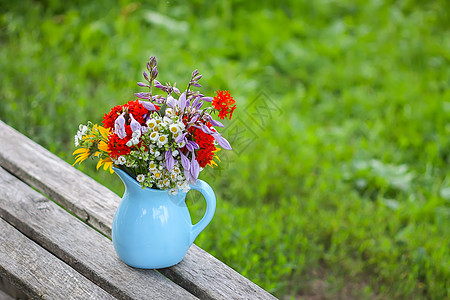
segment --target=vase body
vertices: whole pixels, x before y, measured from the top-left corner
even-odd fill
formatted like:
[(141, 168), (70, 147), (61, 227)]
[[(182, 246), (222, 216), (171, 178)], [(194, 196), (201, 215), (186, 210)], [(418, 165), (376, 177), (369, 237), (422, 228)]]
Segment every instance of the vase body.
[(207, 203), (207, 207), (205, 215), (197, 224), (193, 225), (185, 201), (186, 194), (179, 191), (177, 195), (170, 195), (168, 190), (160, 190), (147, 188), (143, 189), (137, 181), (121, 169), (114, 168), (115, 173), (121, 178), (125, 185), (125, 192), (113, 219), (112, 232), (112, 239), (115, 250), (121, 260), (132, 267), (148, 269), (163, 268), (173, 266), (182, 260), (197, 236), (210, 222), (214, 214), (216, 202), (214, 193), (211, 188), (206, 182), (199, 180), (191, 188), (200, 191), (204, 196)]

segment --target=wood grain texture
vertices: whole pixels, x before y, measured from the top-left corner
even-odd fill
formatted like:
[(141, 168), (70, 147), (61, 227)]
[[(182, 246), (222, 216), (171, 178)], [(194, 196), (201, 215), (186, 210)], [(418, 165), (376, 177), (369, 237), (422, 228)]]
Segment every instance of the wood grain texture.
[(4, 300), (21, 299), (25, 300), (30, 298), (25, 294), (18, 288), (12, 284), (9, 280), (8, 281), (4, 275), (3, 277), (0, 273), (0, 291), (4, 294), (0, 293), (0, 300)]
[(0, 291), (0, 300), (13, 300), (15, 299), (8, 294), (1, 290)]
[(0, 273), (32, 299), (116, 299), (66, 264), (44, 249), (26, 237), (13, 227), (0, 218)]
[[(0, 165), (19, 178), (37, 189), (101, 232), (110, 237), (113, 216), (121, 199), (102, 185), (71, 166), (1, 121), (0, 122), (0, 140), (2, 144), (0, 148)], [(276, 298), (255, 284), (195, 245), (192, 245), (183, 261), (176, 266), (160, 270), (160, 272), (198, 297), (206, 299), (274, 299)]]
[[(169, 299), (196, 299), (193, 295), (154, 270), (139, 270), (128, 267), (118, 259), (113, 248), (111, 241), (101, 234), (82, 222), (42, 195), (32, 189), (24, 183), (0, 167), (0, 217), (18, 229), (24, 234), (49, 251), (114, 296), (123, 299), (144, 299), (148, 298)], [(35, 265), (33, 261), (27, 268), (34, 269)], [(15, 240), (11, 244), (15, 246)]]

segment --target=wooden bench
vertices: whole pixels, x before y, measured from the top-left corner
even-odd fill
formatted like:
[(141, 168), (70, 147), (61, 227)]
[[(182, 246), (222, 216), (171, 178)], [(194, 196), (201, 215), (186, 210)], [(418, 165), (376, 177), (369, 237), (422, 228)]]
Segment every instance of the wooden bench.
[[(56, 299), (192, 299), (275, 299), (272, 295), (195, 245), (192, 245), (183, 261), (177, 265), (166, 269), (152, 270), (135, 269), (127, 266), (117, 258), (110, 239), (113, 216), (119, 203), (120, 199), (117, 195), (4, 123), (0, 120), (0, 282), (6, 282), (31, 298)], [(5, 297), (5, 293), (0, 291), (0, 298)]]

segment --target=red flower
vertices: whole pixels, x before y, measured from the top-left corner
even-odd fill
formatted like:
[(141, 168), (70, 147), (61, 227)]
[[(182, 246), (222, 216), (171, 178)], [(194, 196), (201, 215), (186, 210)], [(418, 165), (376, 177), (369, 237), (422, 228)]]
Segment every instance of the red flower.
[(124, 106), (128, 108), (128, 113), (132, 114), (134, 119), (142, 125), (145, 125), (145, 118), (149, 112), (138, 100), (134, 101), (130, 101), (124, 105)]
[(116, 105), (118, 106), (114, 106), (109, 113), (105, 113), (102, 123), (105, 128), (114, 128), (114, 123), (117, 117), (122, 114), (124, 105)]
[[(142, 125), (145, 125), (145, 119), (149, 113), (149, 112), (138, 100), (134, 101), (130, 101), (123, 105), (119, 105), (112, 108), (110, 112), (105, 115), (102, 122), (105, 128), (114, 128), (115, 119), (125, 111), (132, 114), (134, 119)], [(129, 125), (130, 120), (127, 115), (127, 125)], [(158, 106), (155, 107), (159, 110)]]
[(115, 133), (111, 133), (108, 137), (108, 152), (111, 158), (117, 159), (119, 156), (129, 154), (131, 150), (131, 148), (125, 145), (129, 139), (128, 138), (120, 139)]
[(108, 137), (108, 152), (111, 158), (117, 159), (119, 156), (129, 154), (131, 150), (131, 148), (125, 145), (130, 139), (132, 135), (132, 131), (130, 125), (131, 117), (130, 119), (129, 114), (132, 114), (134, 119), (142, 125), (145, 125), (145, 120), (149, 112), (138, 100), (134, 101), (130, 101), (123, 105), (119, 105), (112, 108), (110, 112), (105, 115), (102, 122), (105, 128), (114, 129), (116, 119), (124, 112), (126, 112), (125, 116), (126, 120), (125, 126), (126, 138), (120, 139), (115, 133), (111, 133)]
[(228, 91), (217, 91), (217, 96), (215, 96), (212, 102), (212, 106), (219, 111), (219, 118), (222, 119), (226, 118), (229, 113), (229, 119), (231, 119), (233, 113), (236, 108), (235, 101), (231, 96)]
[[(196, 159), (200, 166), (203, 168), (212, 161), (214, 156), (214, 152), (216, 149), (214, 142), (215, 138), (209, 134), (204, 133), (201, 129), (193, 128), (195, 127), (190, 127), (189, 130), (191, 132), (193, 140), (198, 144), (200, 148), (196, 152)], [(211, 125), (209, 122), (204, 125), (211, 127)]]

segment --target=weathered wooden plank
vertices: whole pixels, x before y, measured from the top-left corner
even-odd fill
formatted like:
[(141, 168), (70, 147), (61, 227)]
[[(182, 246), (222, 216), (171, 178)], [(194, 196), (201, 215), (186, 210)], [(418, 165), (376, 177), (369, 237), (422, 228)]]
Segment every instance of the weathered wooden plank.
[(16, 176), (20, 178), (83, 220), (108, 236), (110, 236), (112, 220), (120, 199), (108, 189), (91, 178), (87, 176), (48, 151), (44, 148), (18, 132), (0, 120), (0, 165)]
[[(274, 299), (276, 298), (231, 268), (215, 258), (207, 252), (197, 246), (193, 245), (184, 259), (174, 267), (158, 270), (163, 274), (202, 299)], [(217, 283), (221, 283), (219, 287), (216, 287)]]
[[(0, 165), (37, 189), (105, 234), (110, 237), (113, 216), (120, 200), (118, 196), (86, 175), (74, 168), (4, 123), (0, 120), (0, 140), (2, 144), (0, 148)], [(195, 245), (192, 245), (183, 261), (175, 267), (160, 270), (160, 272), (198, 297), (209, 299), (237, 299), (241, 298), (262, 299), (275, 299), (272, 295), (210, 255)]]
[(0, 300), (25, 299), (23, 300), (30, 298), (25, 294), (20, 290), (20, 289), (15, 286), (8, 280), (7, 280), (5, 276), (0, 275)]
[[(0, 167), (0, 217), (4, 219), (18, 229), (24, 234), (61, 259), (115, 297), (126, 299), (144, 299), (148, 297), (162, 299), (196, 299), (193, 295), (154, 270), (138, 270), (130, 268), (119, 260), (114, 251), (111, 241), (104, 236), (76, 218), (42, 195), (32, 189), (24, 183)], [(27, 267), (34, 269), (34, 265), (30, 263)]]
[(16, 286), (32, 298), (43, 299), (115, 299), (115, 298), (80, 274), (69, 266), (41, 247), (26, 237), (13, 227), (0, 218), (0, 273)]
[(10, 296), (10, 295), (6, 293), (1, 290), (0, 291), (0, 300), (14, 300), (14, 298)]

